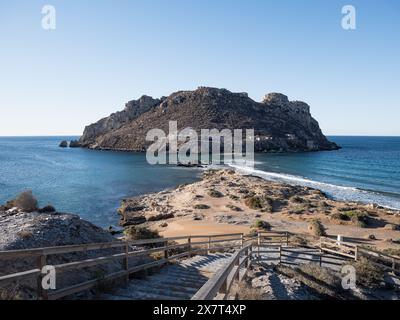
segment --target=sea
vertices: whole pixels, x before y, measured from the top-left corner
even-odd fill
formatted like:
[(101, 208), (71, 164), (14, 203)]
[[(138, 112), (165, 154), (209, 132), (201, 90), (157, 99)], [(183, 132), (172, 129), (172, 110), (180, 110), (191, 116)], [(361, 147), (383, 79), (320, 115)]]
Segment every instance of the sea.
[[(73, 140), (79, 137), (0, 137), (0, 203), (3, 203), (25, 190), (32, 190), (41, 206), (52, 204), (60, 212), (76, 213), (82, 218), (103, 227), (118, 225), (119, 218), (117, 210), (123, 198), (155, 192), (198, 180), (204, 169), (179, 167), (167, 165), (148, 165), (144, 153), (131, 153), (108, 151), (99, 151), (76, 148), (62, 148), (58, 146), (61, 140)], [(332, 136), (327, 137), (341, 146), (341, 150), (318, 152), (274, 154), (256, 154), (254, 167), (235, 166), (244, 173), (251, 174), (270, 180), (320, 189), (334, 199), (373, 203), (393, 209), (400, 209), (400, 137), (367, 137)]]

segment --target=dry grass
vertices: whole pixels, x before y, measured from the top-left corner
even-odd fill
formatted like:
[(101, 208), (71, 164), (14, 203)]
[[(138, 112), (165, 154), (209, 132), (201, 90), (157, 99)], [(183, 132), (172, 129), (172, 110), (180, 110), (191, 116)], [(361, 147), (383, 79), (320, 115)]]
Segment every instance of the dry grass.
[(158, 232), (145, 227), (143, 227), (131, 226), (124, 230), (124, 234), (126, 238), (126, 240), (131, 241), (146, 239), (154, 239), (161, 238), (161, 237)]
[(236, 285), (236, 289), (237, 295), (238, 300), (264, 300), (264, 295), (262, 291), (258, 288), (253, 288), (250, 283), (246, 281), (243, 281)]
[(375, 288), (380, 287), (383, 281), (384, 277), (384, 272), (378, 267), (366, 258), (362, 257), (360, 259), (352, 263), (356, 270), (356, 278), (357, 284), (367, 288)]
[(254, 229), (265, 230), (269, 230), (271, 229), (271, 225), (266, 221), (262, 220), (257, 220), (252, 224), (251, 228)]
[(210, 209), (210, 206), (209, 206), (205, 204), (196, 204), (195, 206), (194, 204), (194, 209), (201, 210), (205, 210)]
[(340, 278), (331, 270), (326, 268), (322, 268), (315, 264), (304, 264), (297, 268), (292, 268), (284, 266), (278, 266), (277, 269), (278, 271), (286, 276), (293, 278), (302, 283), (313, 291), (318, 295), (325, 298), (334, 299), (339, 299), (342, 297), (340, 295), (342, 291)]
[(212, 189), (213, 190), (209, 190), (208, 194), (210, 197), (217, 198), (221, 198), (225, 196), (219, 191)]
[(19, 194), (15, 200), (13, 201), (15, 206), (17, 207), (25, 212), (33, 212), (37, 210), (38, 208), (38, 202), (36, 198), (33, 195), (31, 190), (27, 190)]
[(19, 231), (17, 234), (18, 237), (25, 240), (28, 239), (30, 239), (33, 235), (33, 233), (32, 232), (23, 230), (24, 231)]
[(325, 228), (319, 220), (314, 220), (309, 224), (308, 229), (311, 235), (318, 237), (325, 236), (326, 234)]
[(18, 285), (16, 286), (5, 288), (1, 288), (0, 291), (0, 300), (22, 300), (23, 298), (21, 294), (20, 288)]

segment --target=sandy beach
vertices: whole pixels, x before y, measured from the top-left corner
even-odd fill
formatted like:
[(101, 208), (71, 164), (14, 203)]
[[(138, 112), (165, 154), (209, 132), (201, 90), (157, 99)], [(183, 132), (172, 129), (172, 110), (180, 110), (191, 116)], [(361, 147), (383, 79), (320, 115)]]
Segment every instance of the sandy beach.
[(145, 225), (159, 231), (161, 235), (169, 237), (183, 235), (214, 234), (232, 232), (249, 233), (257, 220), (267, 221), (273, 231), (286, 231), (296, 234), (309, 235), (308, 227), (310, 222), (316, 219), (320, 220), (326, 230), (328, 236), (342, 235), (349, 241), (384, 248), (400, 248), (397, 242), (400, 238), (399, 224), (400, 220), (400, 212), (374, 205), (351, 202), (334, 201), (319, 190), (306, 187), (295, 186), (267, 181), (258, 177), (245, 175), (233, 170), (224, 169), (219, 171), (211, 170), (205, 171), (201, 180), (191, 184), (179, 186), (173, 189), (143, 196), (124, 200), (120, 209), (121, 219), (121, 224), (126, 227), (132, 225)]

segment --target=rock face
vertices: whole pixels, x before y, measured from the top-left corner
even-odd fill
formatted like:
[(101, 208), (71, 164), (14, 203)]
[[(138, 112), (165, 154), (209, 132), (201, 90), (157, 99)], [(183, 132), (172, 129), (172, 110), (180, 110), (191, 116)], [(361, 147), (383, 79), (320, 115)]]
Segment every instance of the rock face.
[[(76, 215), (52, 212), (53, 213), (41, 213), (35, 212), (27, 213), (15, 208), (5, 211), (0, 211), (0, 251), (28, 249), (43, 247), (47, 247), (93, 243), (103, 243), (117, 241), (111, 234), (92, 224), (91, 223), (81, 219)], [(100, 272), (104, 274), (117, 271), (121, 269), (121, 263), (117, 261), (114, 263), (98, 267), (82, 269), (73, 269), (57, 274), (57, 287), (61, 288), (91, 279), (95, 274)], [(36, 291), (36, 284), (29, 281), (21, 281), (17, 287), (0, 288), (0, 295), (5, 296), (5, 299), (35, 299)], [(36, 264), (36, 258), (25, 257), (17, 259), (9, 260), (5, 259), (0, 261), (0, 276), (32, 269)], [(107, 252), (112, 252), (113, 249), (107, 249), (102, 251), (62, 254), (64, 255), (49, 255), (47, 258), (47, 265), (55, 265), (67, 262), (72, 261), (94, 258)], [(12, 295), (8, 294), (12, 291)]]
[(177, 121), (179, 130), (189, 127), (194, 129), (198, 132), (202, 129), (255, 129), (255, 152), (317, 151), (322, 150), (333, 150), (339, 148), (336, 144), (327, 140), (321, 131), (318, 122), (310, 115), (310, 108), (306, 103), (298, 101), (289, 101), (287, 96), (277, 93), (269, 93), (260, 104), (249, 98), (246, 93), (233, 93), (225, 89), (201, 87), (194, 91), (182, 91), (174, 93), (167, 97), (156, 99), (146, 96), (128, 103), (123, 111), (115, 113), (87, 127), (79, 142), (81, 146), (96, 149), (131, 151), (144, 151), (152, 143), (144, 140), (148, 131), (155, 128), (161, 129), (168, 134), (169, 126), (169, 121)]
[[(80, 219), (78, 215), (54, 212), (48, 207), (45, 213), (34, 212), (26, 213), (17, 208), (6, 210), (0, 207), (0, 251), (15, 250), (96, 243), (105, 243), (119, 241), (108, 232), (87, 221)], [(56, 283), (57, 290), (93, 279), (98, 279), (100, 284), (103, 276), (123, 269), (122, 260), (115, 260), (108, 263), (84, 268), (70, 268), (57, 273)], [(47, 265), (56, 265), (81, 260), (90, 259), (122, 252), (119, 248), (47, 255)], [(23, 280), (17, 284), (13, 284), (6, 287), (0, 287), (0, 299), (36, 299), (36, 278)], [(24, 271), (32, 269), (37, 265), (36, 257), (27, 257), (23, 258), (0, 259), (0, 276)], [(147, 256), (129, 258), (129, 265), (133, 266), (151, 261)], [(84, 299), (93, 298), (91, 290), (70, 298), (79, 298)], [(134, 250), (142, 250), (138, 248)]]

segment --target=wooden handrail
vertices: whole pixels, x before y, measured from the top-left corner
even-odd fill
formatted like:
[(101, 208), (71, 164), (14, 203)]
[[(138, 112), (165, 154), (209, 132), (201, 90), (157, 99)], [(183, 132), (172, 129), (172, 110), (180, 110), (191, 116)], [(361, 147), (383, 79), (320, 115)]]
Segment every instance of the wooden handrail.
[[(116, 259), (123, 259), (123, 270), (107, 275), (104, 279), (110, 280), (122, 277), (128, 278), (130, 274), (167, 263), (202, 251), (218, 249), (226, 249), (241, 246), (241, 244), (233, 245), (226, 244), (216, 247), (212, 247), (211, 244), (233, 242), (242, 242), (243, 237), (243, 233), (234, 233), (230, 234), (224, 234), (184, 236), (176, 237), (151, 239), (134, 241), (118, 241), (106, 243), (102, 243), (62, 246), (19, 250), (0, 251), (0, 260), (34, 257), (36, 256), (41, 265), (34, 269), (29, 270), (6, 275), (0, 277), (0, 286), (8, 285), (18, 280), (27, 279), (38, 277), (38, 298), (46, 299), (48, 294), (50, 299), (59, 298), (75, 293), (90, 289), (98, 283), (98, 279), (90, 280), (80, 284), (53, 292), (47, 292), (42, 290), (40, 286), (41, 270), (45, 263), (46, 259), (49, 255), (56, 255), (108, 249), (123, 248), (123, 253), (112, 253), (103, 256), (56, 265), (53, 266), (60, 271), (72, 268), (80, 268), (104, 264)], [(152, 262), (130, 267), (128, 262), (128, 258), (134, 256), (147, 255), (157, 252), (164, 252), (164, 259), (158, 260)], [(165, 245), (136, 251), (129, 250), (133, 247), (144, 246), (163, 243)], [(168, 255), (168, 251), (179, 248), (187, 248), (187, 251), (171, 256)], [(187, 242), (172, 245), (168, 245), (168, 242), (176, 240), (186, 240)], [(191, 239), (202, 239), (203, 237), (209, 241), (204, 241), (196, 242)], [(196, 247), (207, 243), (207, 249)]]
[[(209, 300), (214, 299), (217, 294), (222, 292), (225, 299), (228, 294), (233, 282), (240, 271), (240, 266), (246, 262), (248, 262), (251, 256), (250, 252), (252, 245), (248, 244), (241, 249), (236, 251), (224, 268), (221, 269), (192, 297), (192, 300)], [(239, 261), (243, 254), (245, 254), (243, 261)], [(227, 280), (230, 276), (230, 281)], [(238, 268), (234, 269), (236, 265)]]

